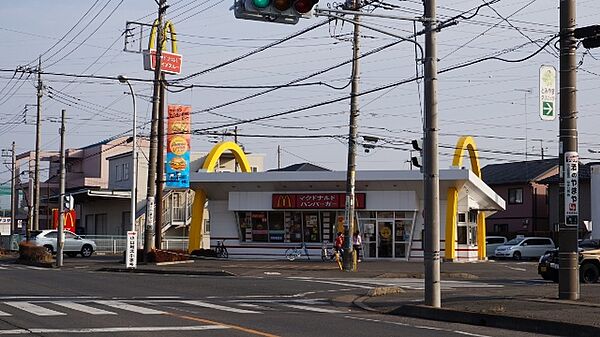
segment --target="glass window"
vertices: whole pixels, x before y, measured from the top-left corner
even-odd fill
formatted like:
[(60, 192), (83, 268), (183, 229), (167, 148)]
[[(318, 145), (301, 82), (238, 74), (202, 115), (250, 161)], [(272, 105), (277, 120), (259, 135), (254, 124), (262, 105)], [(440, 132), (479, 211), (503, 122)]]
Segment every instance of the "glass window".
[(73, 233), (69, 232), (65, 232), (64, 235), (65, 233), (65, 239), (76, 239), (76, 237)]
[(251, 242), (252, 240), (252, 225), (251, 212), (238, 212), (238, 220), (242, 242)]
[(330, 243), (334, 242), (336, 231), (335, 227), (336, 221), (336, 212), (320, 212), (322, 228), (322, 240)]
[(469, 222), (472, 223), (477, 223), (478, 210), (470, 210), (469, 213)]
[(120, 165), (115, 165), (115, 179), (116, 181), (120, 181), (122, 180), (121, 175)]
[(47, 238), (57, 238), (57, 232), (51, 232), (49, 233), (48, 233), (44, 236)]
[(286, 212), (285, 219), (285, 225), (289, 234), (289, 242), (303, 242), (302, 231), (302, 221), (301, 212)]
[(511, 204), (522, 204), (523, 202), (523, 189), (521, 188), (513, 188), (508, 190), (508, 203)]
[(284, 212), (269, 212), (269, 242), (284, 242), (285, 231), (284, 228)]
[(458, 222), (461, 223), (466, 223), (466, 214), (464, 213), (458, 213)]
[(360, 219), (375, 218), (376, 218), (376, 212), (372, 211), (358, 211), (357, 213), (357, 217)]
[(129, 178), (129, 165), (128, 163), (124, 163), (123, 166), (123, 180), (128, 180)]
[(494, 224), (493, 226), (494, 232), (499, 233), (504, 233), (508, 232), (508, 224)]
[(268, 242), (268, 229), (267, 212), (251, 212), (252, 230), (252, 242)]
[(381, 219), (393, 219), (394, 217), (394, 212), (390, 211), (379, 211), (381, 212), (377, 212), (377, 217)]
[(467, 226), (459, 226), (457, 232), (458, 245), (459, 244), (467, 244)]
[(318, 212), (303, 212), (304, 220), (304, 242), (321, 242), (320, 232), (320, 228), (318, 218)]

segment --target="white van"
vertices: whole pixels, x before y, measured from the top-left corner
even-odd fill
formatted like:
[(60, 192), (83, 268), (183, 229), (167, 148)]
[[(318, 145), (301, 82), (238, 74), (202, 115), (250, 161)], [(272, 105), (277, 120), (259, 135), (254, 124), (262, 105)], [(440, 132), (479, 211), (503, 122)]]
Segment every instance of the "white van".
[(493, 257), (495, 252), (495, 249), (504, 244), (507, 242), (507, 238), (503, 236), (486, 236), (486, 256), (489, 257)]
[(517, 237), (496, 248), (494, 255), (495, 257), (504, 258), (514, 258), (515, 260), (519, 260), (523, 258), (538, 258), (547, 251), (555, 248), (554, 242), (550, 238), (542, 237)]

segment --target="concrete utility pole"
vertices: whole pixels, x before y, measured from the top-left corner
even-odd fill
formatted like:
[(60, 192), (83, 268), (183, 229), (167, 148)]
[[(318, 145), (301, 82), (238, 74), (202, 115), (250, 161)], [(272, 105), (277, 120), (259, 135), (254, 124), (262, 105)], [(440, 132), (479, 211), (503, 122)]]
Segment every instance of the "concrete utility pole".
[[(358, 108), (359, 72), (359, 63), (360, 49), (359, 44), (360, 30), (360, 15), (354, 15), (353, 53), (352, 68), (351, 90), (350, 109), (349, 134), (347, 169), (346, 195), (345, 210), (344, 242), (343, 249), (343, 271), (354, 271), (352, 237), (355, 226), (354, 222), (355, 204), (355, 187), (356, 165), (356, 152), (357, 126), (357, 121), (359, 113)], [(359, 0), (353, 0), (353, 7), (354, 11), (360, 11), (360, 5)]]
[(277, 168), (280, 169), (281, 169), (281, 147), (282, 146), (278, 145), (277, 150)]
[(166, 11), (166, 0), (160, 0), (158, 12), (157, 42), (156, 59), (153, 88), (152, 105), (152, 119), (151, 124), (150, 147), (147, 182), (146, 211), (146, 220), (144, 234), (144, 258), (147, 259), (147, 255), (153, 249), (154, 223), (156, 183), (157, 177), (156, 169), (157, 165), (157, 138), (159, 111), (159, 102), (161, 75), (161, 62), (163, 39), (164, 39), (163, 18)]
[(162, 241), (163, 212), (164, 184), (165, 160), (165, 134), (164, 130), (165, 108), (165, 77), (164, 73), (161, 73), (159, 109), (158, 122), (158, 136), (157, 167), (156, 190), (156, 200), (155, 227), (156, 228), (155, 235), (155, 249), (161, 249)]
[(12, 170), (11, 181), (11, 234), (15, 233), (17, 229), (16, 218), (16, 207), (17, 203), (16, 198), (16, 181), (17, 177), (16, 164), (16, 152), (15, 143), (13, 140), (11, 150), (12, 154), (11, 169)]
[(59, 209), (59, 217), (57, 247), (57, 252), (56, 263), (57, 267), (63, 266), (64, 236), (64, 230), (65, 212), (68, 211), (64, 209), (65, 187), (66, 174), (65, 165), (65, 149), (64, 145), (65, 139), (65, 116), (66, 110), (63, 109), (61, 112), (61, 117), (60, 140), (60, 186)]
[(424, 177), (424, 236), (425, 305), (436, 307), (441, 307), (440, 269), (440, 226), (439, 203), (439, 178), (438, 155), (438, 127), (437, 104), (437, 68), (436, 31), (437, 27), (436, 18), (436, 0), (424, 0), (424, 8), (425, 28), (426, 29), (425, 40), (424, 96), (425, 102), (424, 135), (424, 163), (423, 167)]
[(578, 215), (575, 224), (569, 224), (565, 216), (567, 210), (565, 200), (565, 174), (568, 170), (568, 164), (565, 159), (565, 154), (577, 155), (578, 146), (576, 98), (576, 49), (577, 41), (574, 36), (574, 30), (576, 26), (576, 0), (560, 0), (560, 73), (559, 82), (560, 88), (559, 141), (559, 164), (560, 172), (559, 195), (559, 299), (575, 300), (579, 299), (578, 252), (577, 242), (579, 222)]
[(33, 209), (32, 218), (33, 223), (28, 225), (35, 230), (39, 230), (39, 217), (40, 195), (40, 174), (39, 170), (40, 162), (40, 154), (41, 120), (41, 103), (43, 94), (43, 90), (41, 76), (41, 55), (38, 61), (38, 67), (37, 71), (38, 75), (37, 88), (37, 107), (36, 128), (35, 151), (34, 185), (32, 205)]

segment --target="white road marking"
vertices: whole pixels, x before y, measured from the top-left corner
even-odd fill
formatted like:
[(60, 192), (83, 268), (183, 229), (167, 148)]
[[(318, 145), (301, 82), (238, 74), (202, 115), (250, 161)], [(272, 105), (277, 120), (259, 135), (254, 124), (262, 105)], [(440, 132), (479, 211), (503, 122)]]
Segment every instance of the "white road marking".
[(237, 305), (239, 306), (251, 308), (258, 310), (264, 310), (266, 311), (271, 310), (271, 311), (275, 310), (275, 309), (264, 306), (259, 305), (251, 303), (238, 303)]
[(8, 268), (1, 266), (0, 265), (0, 270), (4, 270), (8, 269)]
[(505, 266), (509, 269), (519, 271), (528, 271), (524, 268), (516, 268), (518, 267)]
[(0, 311), (0, 316), (13, 316), (9, 313), (8, 313)]
[(248, 314), (262, 314), (261, 312), (243, 309), (241, 309), (214, 304), (206, 302), (201, 301), (197, 301), (189, 300), (187, 301), (179, 301), (179, 302), (195, 306), (203, 307), (208, 308), (225, 311), (237, 313)]
[[(347, 287), (352, 287), (370, 289), (382, 286), (392, 286), (417, 290), (424, 290), (424, 279), (402, 278), (366, 278), (326, 279), (322, 279), (307, 277), (290, 277), (290, 279), (301, 281), (340, 285)], [(441, 288), (444, 290), (451, 290), (457, 288), (502, 288), (502, 285), (467, 281), (456, 281), (448, 280), (441, 282)]]
[(19, 302), (3, 302), (6, 304), (13, 307), (30, 313), (39, 316), (54, 316), (67, 315), (64, 313), (45, 308), (29, 302), (21, 301)]
[(293, 278), (302, 281), (320, 283), (330, 284), (343, 286), (347, 287), (351, 287), (367, 289), (371, 289), (374, 287), (372, 286), (368, 286), (355, 284), (351, 284), (340, 282), (329, 281), (323, 280), (311, 279), (300, 277), (302, 278)]
[(301, 310), (317, 312), (324, 313), (342, 313), (342, 311), (340, 311), (316, 307), (306, 306), (300, 305), (286, 304), (282, 304), (285, 306), (292, 308)]
[(133, 312), (143, 314), (153, 315), (160, 314), (165, 314), (165, 312), (139, 306), (133, 305), (118, 301), (105, 301), (95, 301), (94, 302), (111, 307), (119, 309)]
[(478, 337), (492, 337), (488, 335), (477, 334), (464, 331), (441, 328), (430, 326), (418, 325), (414, 325), (406, 323), (389, 321), (384, 320), (372, 319), (362, 317), (352, 316), (345, 316), (343, 317), (355, 320), (360, 320), (377, 323), (382, 323), (410, 327), (421, 329), (441, 331), (445, 331), (469, 336)]
[(96, 308), (89, 306), (84, 305), (70, 301), (53, 301), (51, 303), (70, 309), (94, 315), (116, 315), (116, 313)]
[(53, 329), (35, 328), (24, 330), (26, 329), (0, 330), (0, 335), (27, 334), (72, 334), (109, 333), (132, 332), (149, 332), (172, 331), (199, 331), (206, 330), (229, 329), (229, 327), (221, 325), (202, 325), (200, 326), (176, 326), (154, 327), (118, 327), (96, 328), (66, 329)]

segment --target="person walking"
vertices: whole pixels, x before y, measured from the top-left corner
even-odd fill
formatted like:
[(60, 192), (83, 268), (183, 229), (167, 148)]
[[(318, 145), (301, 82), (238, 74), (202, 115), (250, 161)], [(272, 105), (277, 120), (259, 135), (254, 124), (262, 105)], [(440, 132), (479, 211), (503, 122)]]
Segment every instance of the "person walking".
[(357, 262), (361, 262), (362, 256), (361, 257), (362, 243), (362, 239), (359, 231), (358, 230), (354, 232), (352, 239), (353, 248), (356, 252), (357, 256)]
[(334, 247), (335, 251), (339, 253), (341, 255), (344, 242), (344, 237), (342, 233), (340, 232), (338, 232), (335, 240)]

